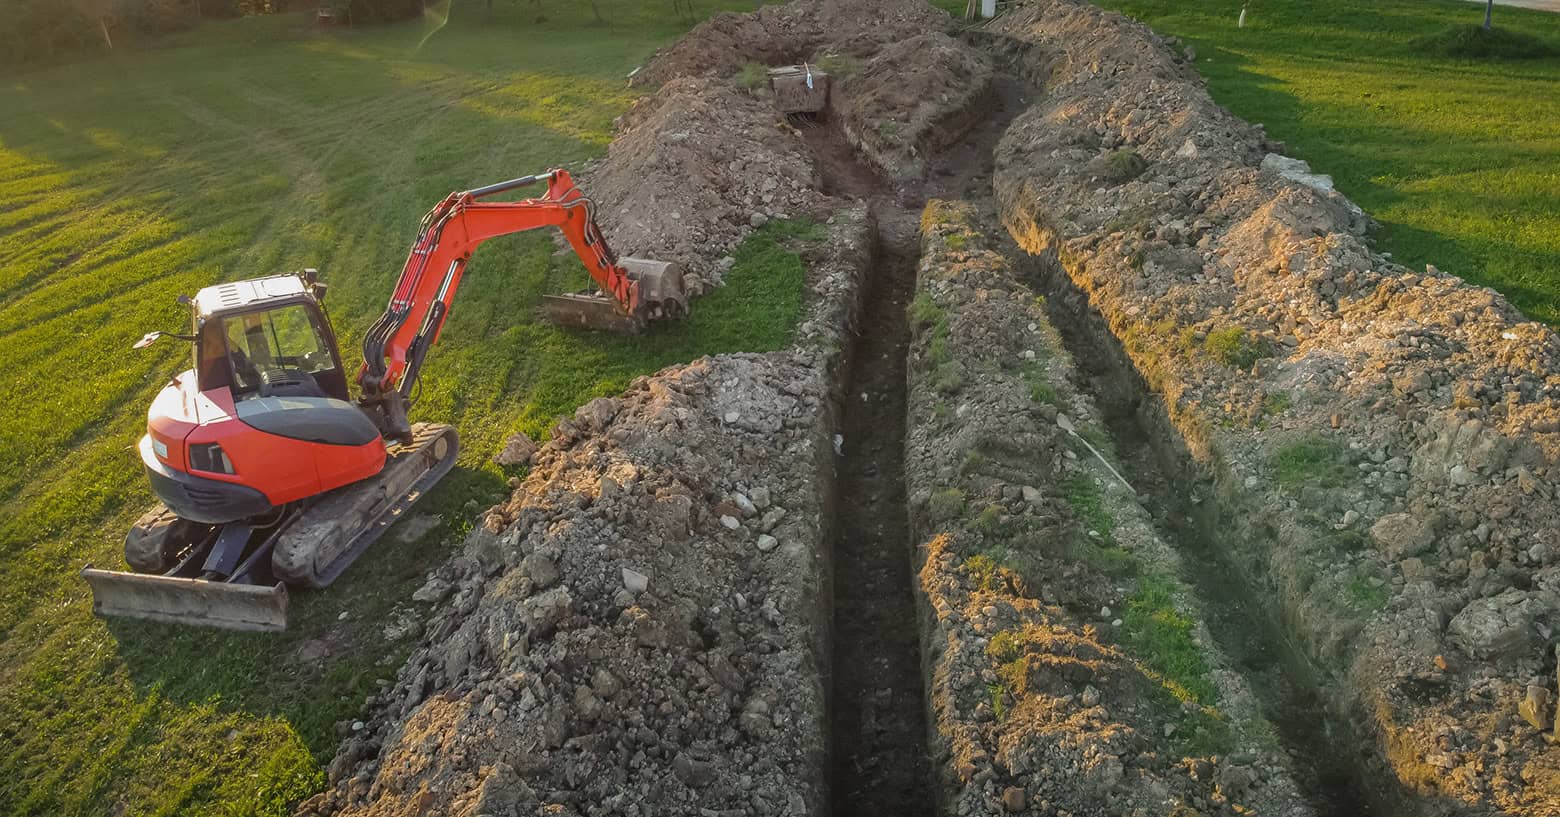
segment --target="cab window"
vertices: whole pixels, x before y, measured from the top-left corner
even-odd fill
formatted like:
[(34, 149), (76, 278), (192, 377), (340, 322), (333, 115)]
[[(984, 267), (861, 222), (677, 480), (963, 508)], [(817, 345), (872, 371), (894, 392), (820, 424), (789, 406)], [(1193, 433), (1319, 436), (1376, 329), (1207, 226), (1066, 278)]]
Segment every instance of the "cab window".
[(228, 356), (233, 371), (233, 389), (235, 393), (262, 391), (262, 385), (297, 381), (297, 373), (312, 375), (334, 371), (335, 362), (323, 337), (304, 305), (289, 305), (259, 312), (230, 316), (224, 319)]

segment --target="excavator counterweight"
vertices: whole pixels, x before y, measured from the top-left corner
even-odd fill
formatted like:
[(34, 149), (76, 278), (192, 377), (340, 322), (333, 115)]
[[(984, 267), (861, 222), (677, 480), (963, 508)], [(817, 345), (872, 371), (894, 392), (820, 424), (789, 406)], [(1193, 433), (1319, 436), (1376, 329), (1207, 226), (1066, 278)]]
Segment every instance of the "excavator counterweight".
[[(562, 324), (615, 331), (638, 331), (651, 321), (686, 315), (681, 270), (674, 264), (615, 256), (594, 219), (594, 207), (562, 169), (450, 194), (425, 216), (385, 311), (365, 334), (355, 399), (322, 303), (326, 289), (314, 270), (206, 287), (190, 300), (191, 334), (149, 333), (137, 349), (168, 335), (194, 343), (194, 367), (175, 376), (152, 403), (138, 453), (159, 503), (139, 519), (126, 538), (126, 559), (135, 573), (84, 568), (98, 614), (234, 629), (275, 631), (286, 628), (288, 589), (327, 587), (451, 469), (460, 447), (452, 426), (409, 421), (423, 362), (439, 336), (472, 253), (484, 240), (547, 226), (557, 228), (582, 261), (599, 291), (547, 297), (543, 311)], [(491, 201), (489, 197), (545, 182), (546, 192), (533, 200)]]

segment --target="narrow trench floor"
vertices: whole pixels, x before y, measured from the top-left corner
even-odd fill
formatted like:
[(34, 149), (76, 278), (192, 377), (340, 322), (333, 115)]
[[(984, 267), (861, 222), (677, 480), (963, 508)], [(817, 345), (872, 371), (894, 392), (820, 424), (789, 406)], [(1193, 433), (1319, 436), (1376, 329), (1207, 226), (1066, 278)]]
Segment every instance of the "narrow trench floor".
[(864, 287), (862, 312), (841, 424), (841, 454), (837, 466), (838, 503), (833, 552), (834, 615), (831, 700), (831, 813), (836, 816), (929, 817), (935, 813), (932, 766), (928, 753), (926, 709), (912, 566), (917, 543), (911, 538), (903, 476), (906, 399), (905, 367), (909, 333), (907, 310), (915, 289), (920, 211), (929, 197), (989, 198), (994, 145), (1023, 104), (1020, 82), (1005, 76), (997, 82), (985, 119), (930, 164), (925, 182), (894, 187), (857, 158), (838, 126), (827, 122), (803, 131), (817, 158), (826, 193), (869, 201), (878, 227), (876, 262)]
[(905, 313), (914, 286), (915, 258), (898, 248), (884, 247), (866, 292), (867, 299), (853, 365), (854, 379), (845, 397), (838, 475), (839, 503), (834, 549), (834, 602), (832, 814), (837, 815), (928, 815), (932, 814), (919, 640), (911, 584), (911, 542), (902, 469), (905, 422), (905, 354), (908, 331)]

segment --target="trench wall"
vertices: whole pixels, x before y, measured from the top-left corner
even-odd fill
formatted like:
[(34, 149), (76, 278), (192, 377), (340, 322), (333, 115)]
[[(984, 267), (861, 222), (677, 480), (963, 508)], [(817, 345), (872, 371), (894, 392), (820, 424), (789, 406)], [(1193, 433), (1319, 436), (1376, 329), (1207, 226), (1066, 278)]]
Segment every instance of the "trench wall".
[(944, 814), (1065, 813), (1092, 814), (1163, 813), (1167, 807), (1206, 813), (1253, 808), (1263, 814), (1311, 815), (1252, 693), (1218, 650), (1205, 627), (1198, 601), (1181, 581), (1178, 555), (1158, 536), (1134, 493), (1106, 463), (1114, 459), (1099, 411), (1077, 385), (1077, 371), (1037, 297), (1013, 262), (974, 224), (993, 224), (995, 215), (967, 203), (932, 201), (925, 212), (907, 381), (906, 481), (914, 540), (932, 752)]
[(715, 809), (724, 814), (801, 815), (826, 811), (828, 610), (828, 527), (831, 508), (835, 411), (874, 233), (865, 207), (836, 210), (822, 239), (801, 250), (808, 263), (810, 297), (792, 349), (770, 354), (717, 355), (639, 379), (623, 395), (591, 401), (558, 425), (511, 499), (489, 511), (458, 557), (433, 576), (417, 597), (434, 604), (423, 642), (330, 765), (330, 789), (300, 806), (300, 814), (400, 815), (653, 814)]
[(1409, 271), (1376, 252), (1368, 238), (1369, 218), (1343, 196), (1267, 170), (1279, 145), (1213, 103), (1181, 49), (1138, 24), (1071, 0), (1041, 0), (998, 22), (992, 35), (1046, 92), (1008, 131), (998, 149), (995, 187), (1003, 221), (1017, 242), (1088, 302), (1100, 342), (1111, 344), (1149, 402), (1144, 409), (1204, 507), (1204, 525), (1230, 563), (1267, 596), (1356, 751), (1381, 785), (1385, 807), (1406, 813), (1551, 813), (1560, 801), (1560, 754), (1545, 738), (1553, 727), (1554, 641), (1560, 607), (1555, 481), (1560, 444), (1560, 341), (1550, 329), (1526, 320), (1499, 295), (1435, 270)]

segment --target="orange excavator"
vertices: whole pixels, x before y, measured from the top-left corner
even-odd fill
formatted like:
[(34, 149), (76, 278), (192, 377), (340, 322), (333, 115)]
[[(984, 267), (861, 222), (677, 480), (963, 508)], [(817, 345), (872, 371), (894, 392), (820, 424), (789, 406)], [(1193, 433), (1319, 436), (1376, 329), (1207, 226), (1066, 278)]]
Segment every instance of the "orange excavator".
[[(191, 310), (190, 334), (150, 332), (135, 347), (144, 348), (165, 335), (192, 343), (192, 367), (174, 377), (154, 399), (138, 452), (159, 503), (138, 520), (126, 537), (125, 556), (134, 573), (84, 568), (98, 614), (244, 630), (283, 631), (287, 620), (288, 587), (326, 588), (453, 466), (458, 448), (456, 432), (448, 425), (408, 421), (424, 359), (438, 339), (474, 248), (492, 237), (543, 227), (558, 227), (601, 291), (543, 297), (547, 317), (563, 324), (635, 332), (653, 320), (680, 317), (688, 311), (680, 269), (674, 264), (615, 256), (595, 221), (593, 207), (565, 170), (555, 170), (450, 195), (425, 215), (386, 310), (365, 334), (356, 400), (351, 397), (336, 341), (322, 306), (326, 288), (314, 270), (210, 286), (179, 300)], [(545, 195), (520, 201), (484, 201), (490, 197), (545, 182)]]

